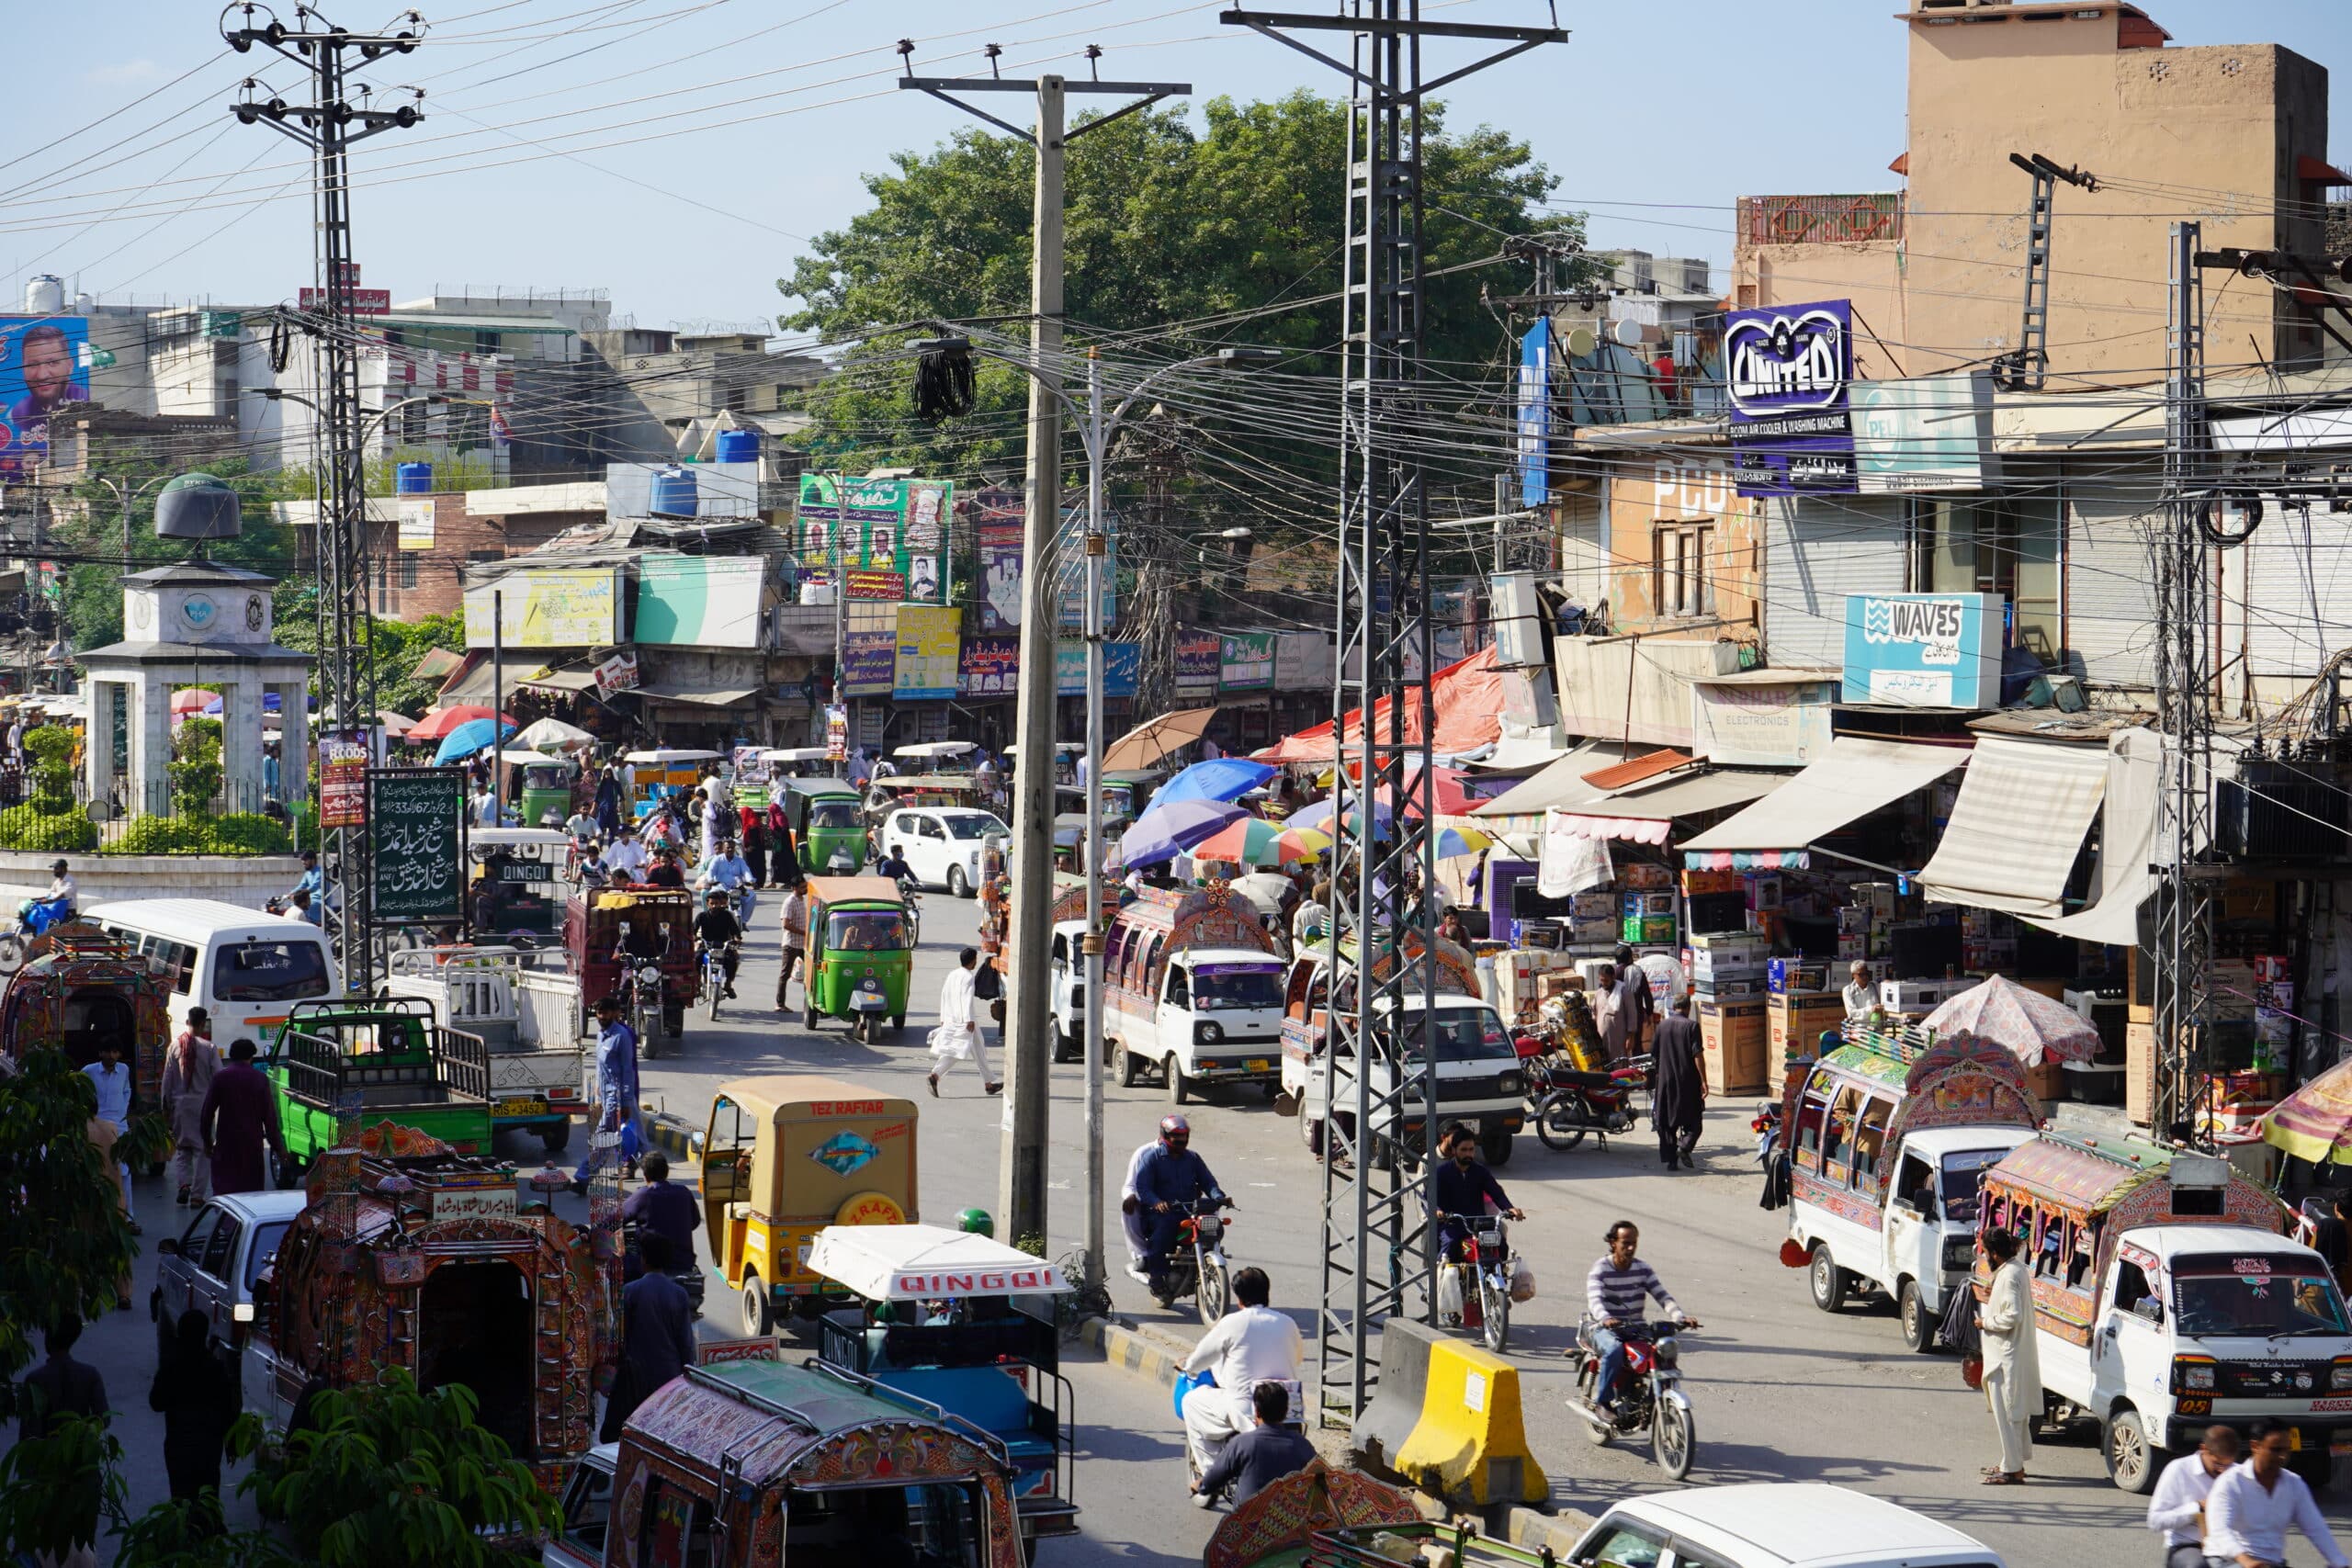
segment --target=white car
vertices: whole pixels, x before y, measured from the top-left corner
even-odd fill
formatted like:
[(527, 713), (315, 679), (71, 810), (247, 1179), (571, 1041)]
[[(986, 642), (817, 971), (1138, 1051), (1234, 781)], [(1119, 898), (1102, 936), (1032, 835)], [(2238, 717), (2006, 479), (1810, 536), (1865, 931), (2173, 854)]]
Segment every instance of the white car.
[(157, 1283), (151, 1295), (151, 1313), (162, 1341), (168, 1342), (183, 1312), (193, 1309), (204, 1313), (209, 1324), (209, 1340), (225, 1366), (236, 1363), (254, 1316), (253, 1286), (306, 1201), (306, 1193), (273, 1190), (218, 1196), (199, 1206), (180, 1235), (157, 1241)]
[(895, 851), (908, 864), (917, 883), (926, 886), (943, 886), (955, 897), (974, 897), (979, 885), (983, 840), (992, 835), (1010, 838), (1010, 829), (992, 813), (970, 807), (937, 807), (901, 809), (892, 812), (883, 825), (882, 844), (885, 851)]
[(2002, 1568), (2002, 1558), (1971, 1536), (1895, 1504), (1837, 1486), (1815, 1483), (1755, 1483), (1695, 1488), (1624, 1500), (1609, 1508), (1566, 1560), (1578, 1568)]

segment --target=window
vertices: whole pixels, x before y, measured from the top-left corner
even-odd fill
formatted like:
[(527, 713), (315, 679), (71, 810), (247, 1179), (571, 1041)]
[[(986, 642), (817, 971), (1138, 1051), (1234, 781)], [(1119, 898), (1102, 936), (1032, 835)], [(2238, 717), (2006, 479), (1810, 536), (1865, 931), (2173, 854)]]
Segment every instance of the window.
[(917, 817), (911, 820), (917, 837), (937, 840), (945, 838), (944, 832), (937, 819), (928, 817)]
[(249, 1292), (255, 1284), (261, 1273), (272, 1259), (290, 1225), (291, 1221), (274, 1221), (258, 1225), (247, 1256), (244, 1284)]
[(2141, 1301), (2154, 1294), (2143, 1268), (2135, 1262), (2119, 1261), (2112, 1303), (2115, 1309), (2126, 1313), (2133, 1312)]
[(1861, 1108), (1861, 1093), (1857, 1088), (1848, 1087), (1839, 1090), (1828, 1112), (1822, 1138), (1822, 1175), (1842, 1185), (1849, 1179), (1858, 1116)]
[(1874, 1192), (1882, 1190), (1881, 1159), (1887, 1122), (1893, 1107), (1892, 1100), (1873, 1097), (1867, 1102), (1856, 1137), (1854, 1160), (1857, 1187)]
[(661, 1479), (649, 1478), (640, 1525), (639, 1548), (635, 1560), (650, 1568), (706, 1568), (712, 1562), (710, 1510), (703, 1499)]
[(946, 818), (947, 836), (963, 840), (977, 840), (991, 836), (1009, 836), (1011, 830), (1002, 821), (991, 815), (983, 813), (968, 813)]
[(880, 952), (908, 950), (914, 945), (909, 939), (904, 916), (894, 910), (875, 909), (834, 912), (828, 915), (825, 934), (825, 947), (835, 952)]
[(1167, 1005), (1177, 1008), (1186, 1008), (1191, 1005), (1190, 987), (1187, 973), (1182, 966), (1170, 965), (1167, 972), (1165, 1000)]
[(226, 1279), (238, 1235), (243, 1227), (237, 1220), (224, 1212), (219, 1224), (207, 1237), (203, 1258), (192, 1260), (206, 1273), (217, 1279)]
[(212, 982), (213, 999), (222, 1002), (275, 1002), (325, 996), (331, 993), (324, 948), (314, 941), (257, 942), (222, 947), (215, 955)]
[(374, 583), (376, 610), (380, 613), (389, 613), (389, 579), (386, 562), (379, 558), (370, 563)]
[(562, 1535), (566, 1543), (587, 1561), (602, 1562), (605, 1556), (605, 1545), (610, 1520), (613, 1477), (611, 1472), (592, 1462), (576, 1466), (563, 1496)]
[(399, 552), (399, 574), (398, 586), (404, 591), (415, 589), (418, 585), (417, 551), (402, 550)]
[(2030, 649), (2046, 667), (2058, 664), (2064, 642), (2061, 597), (2062, 540), (2061, 502), (2053, 495), (2024, 499), (1921, 499), (1913, 515), (1913, 583), (1917, 592), (1996, 593), (2007, 601), (2010, 643)]
[(1653, 590), (1655, 612), (1659, 616), (1702, 616), (1714, 614), (1713, 581), (1710, 558), (1715, 530), (1711, 524), (1685, 524), (1658, 525), (1653, 531)]
[[(1801, 1103), (1795, 1132), (1794, 1146), (1801, 1154), (1818, 1156), (1826, 1103), (1819, 1091), (1808, 1091)], [(1804, 1160), (1805, 1168), (1818, 1171), (1818, 1157)]]
[(1577, 1562), (1590, 1568), (1658, 1568), (1667, 1549), (1664, 1534), (1629, 1522), (1615, 1524), (1595, 1548), (1577, 1553)]
[(209, 1205), (199, 1213), (179, 1240), (179, 1255), (192, 1266), (200, 1268), (205, 1251), (214, 1232), (223, 1217), (223, 1211)]
[(1283, 999), (1280, 970), (1262, 966), (1208, 964), (1198, 967), (1193, 973), (1197, 1006), (1204, 1011), (1261, 1010), (1280, 1010)]
[(1901, 1161), (1896, 1194), (1897, 1201), (1908, 1201), (1915, 1206), (1922, 1218), (1936, 1219), (1936, 1185), (1934, 1173), (1928, 1161), (1915, 1155), (1906, 1155)]

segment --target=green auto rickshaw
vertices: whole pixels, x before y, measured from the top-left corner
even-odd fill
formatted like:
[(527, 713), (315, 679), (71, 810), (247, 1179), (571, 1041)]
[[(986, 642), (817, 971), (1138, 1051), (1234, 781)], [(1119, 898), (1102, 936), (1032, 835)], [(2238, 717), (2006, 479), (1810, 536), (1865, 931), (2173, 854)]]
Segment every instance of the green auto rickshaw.
[(822, 1016), (846, 1020), (857, 1038), (869, 1043), (877, 1040), (886, 1018), (893, 1029), (904, 1028), (916, 935), (904, 897), (896, 884), (887, 877), (812, 875), (808, 878), (804, 1027), (813, 1031)]
[(838, 876), (854, 874), (867, 863), (868, 836), (861, 798), (855, 786), (843, 779), (791, 779), (785, 803), (804, 873)]
[(520, 817), (523, 827), (560, 829), (572, 812), (580, 767), (576, 760), (511, 749), (501, 752), (502, 761), (520, 771)]

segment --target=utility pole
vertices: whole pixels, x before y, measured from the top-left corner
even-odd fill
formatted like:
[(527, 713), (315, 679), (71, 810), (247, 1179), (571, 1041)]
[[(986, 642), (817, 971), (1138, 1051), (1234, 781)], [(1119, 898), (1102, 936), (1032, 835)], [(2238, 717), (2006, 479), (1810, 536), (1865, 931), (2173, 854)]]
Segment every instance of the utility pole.
[[(367, 107), (373, 89), (357, 84), (361, 103), (351, 103), (348, 55), (356, 52), (363, 63), (414, 51), (425, 29), (414, 10), (403, 12), (396, 33), (356, 33), (334, 25), (311, 7), (297, 11), (303, 27), (290, 28), (277, 19), (254, 27), (255, 5), (239, 6), (244, 26), (222, 28), (224, 41), (241, 55), (262, 44), (311, 75), (313, 101), (302, 105), (252, 97), (259, 84), (249, 78), (231, 113), (243, 124), (266, 123), (313, 152), (320, 311), (298, 313), (296, 323), (313, 335), (328, 453), (323, 513), (318, 518), (321, 682), (323, 702), (339, 728), (360, 730), (373, 757), (377, 707), (372, 660), (372, 615), (368, 595), (366, 498), (350, 214), (348, 150), (353, 144), (394, 127), (410, 128), (423, 118), (413, 102), (388, 111)], [(367, 827), (325, 831), (324, 897), (328, 908), (341, 908), (342, 922), (333, 930), (345, 984), (354, 995), (373, 991), (378, 963)], [(307, 776), (308, 759), (288, 763)]]
[[(1429, 611), (1430, 522), (1418, 431), (1422, 415), (1424, 113), (1428, 93), (1566, 35), (1560, 28), (1423, 21), (1420, 0), (1349, 0), (1341, 15), (1224, 11), (1222, 22), (1249, 28), (1341, 72), (1352, 86), (1344, 172), (1346, 197), (1340, 556), (1335, 613), (1339, 656), (1334, 693), (1336, 831), (1330, 930), (1357, 931), (1363, 961), (1351, 988), (1334, 984), (1325, 1058), (1334, 1065), (1331, 1111), (1325, 1123), (1321, 1288), (1316, 1339), (1323, 1422), (1351, 1426), (1378, 1380), (1369, 1351), (1389, 1316), (1434, 1312), (1431, 1207), (1437, 1110), (1434, 1064), (1408, 1058), (1399, 1022), (1435, 1007), (1434, 807), (1430, 759), (1432, 640)], [(1424, 79), (1422, 44), (1432, 38), (1477, 40), (1503, 46), (1470, 65)], [(1316, 31), (1351, 34), (1352, 51), (1344, 62), (1290, 35)], [(1425, 1147), (1399, 1146), (1375, 1129), (1421, 1126)], [(1351, 687), (1363, 717), (1352, 739), (1345, 728)], [(1381, 807), (1392, 818), (1385, 840), (1374, 830)], [(1418, 728), (1406, 726), (1407, 704), (1419, 711)], [(1337, 1069), (1352, 1061), (1352, 1083)]]
[[(1056, 534), (1058, 522), (1063, 311), (1064, 169), (1068, 141), (1162, 99), (1192, 91), (1188, 84), (1071, 82), (1053, 73), (1021, 82), (994, 74), (1001, 46), (987, 45), (990, 78), (924, 78), (910, 74), (912, 42), (900, 40), (901, 89), (926, 92), (1034, 146), (1035, 156), (1028, 436), (1023, 540), (1023, 600), (1018, 671), (1017, 729), (1019, 752), (1012, 790), (1012, 895), (1008, 937), (1010, 992), (1006, 1055), (1007, 1131), (1001, 1157), (1000, 1233), (1014, 1243), (1047, 1235), (1046, 1156), (1048, 1139), (1050, 996), (1046, 977), (1051, 935), (1057, 633)], [(978, 90), (1034, 94), (1037, 112), (1034, 134), (950, 95)], [(1127, 96), (1136, 100), (1069, 131), (1065, 127), (1065, 99), (1071, 93)]]

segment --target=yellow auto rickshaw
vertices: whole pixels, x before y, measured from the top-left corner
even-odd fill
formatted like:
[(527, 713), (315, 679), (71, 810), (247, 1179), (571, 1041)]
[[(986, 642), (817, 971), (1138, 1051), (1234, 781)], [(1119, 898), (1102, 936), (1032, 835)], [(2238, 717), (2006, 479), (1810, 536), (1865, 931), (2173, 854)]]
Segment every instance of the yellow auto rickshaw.
[(704, 1145), (702, 1179), (707, 1231), (714, 1259), (728, 1285), (740, 1291), (745, 1333), (759, 1337), (772, 1332), (779, 1310), (811, 1318), (850, 1298), (843, 1288), (808, 1269), (808, 1253), (816, 1235), (826, 1226), (917, 1223), (917, 1108), (913, 1101), (866, 1087), (821, 1076), (780, 1075), (732, 1080), (721, 1086), (712, 1103)]

